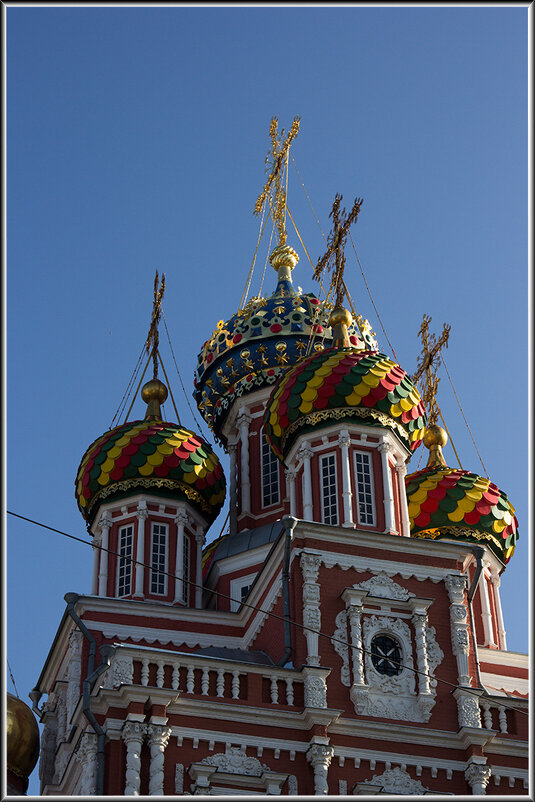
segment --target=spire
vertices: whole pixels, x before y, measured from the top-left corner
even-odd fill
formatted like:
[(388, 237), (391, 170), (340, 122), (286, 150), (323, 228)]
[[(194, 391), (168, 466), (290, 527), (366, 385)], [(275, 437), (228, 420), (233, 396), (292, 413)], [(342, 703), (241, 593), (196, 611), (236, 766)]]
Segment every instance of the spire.
[(422, 394), (422, 399), (428, 410), (428, 429), (435, 425), (438, 417), (439, 411), (436, 399), (439, 380), (436, 374), (441, 363), (441, 349), (447, 347), (451, 326), (444, 324), (442, 334), (438, 341), (434, 333), (429, 334), (429, 324), (432, 318), (424, 314), (422, 323), (419, 332), (422, 342), (422, 352), (419, 358), (416, 371), (411, 380), (416, 384), (425, 371), (425, 376)]
[(158, 326), (161, 314), (161, 306), (165, 290), (165, 274), (162, 274), (162, 279), (158, 288), (158, 271), (156, 271), (154, 283), (154, 295), (152, 315), (148, 334), (145, 345), (147, 355), (152, 354), (153, 364), (153, 379), (157, 379), (158, 367), (157, 368), (159, 337)]

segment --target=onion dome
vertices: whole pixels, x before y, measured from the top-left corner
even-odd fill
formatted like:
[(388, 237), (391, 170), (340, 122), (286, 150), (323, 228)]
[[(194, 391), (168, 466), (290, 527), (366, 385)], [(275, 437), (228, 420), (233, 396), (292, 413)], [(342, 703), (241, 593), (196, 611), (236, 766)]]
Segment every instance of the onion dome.
[(32, 772), (38, 760), (40, 735), (37, 721), (29, 706), (15, 696), (7, 692), (6, 724), (7, 730), (6, 745), (7, 769), (23, 781), (24, 790), (26, 790), (28, 778)]
[(220, 462), (210, 446), (202, 438), (176, 423), (165, 422), (161, 420), (160, 405), (167, 396), (167, 389), (161, 381), (153, 379), (142, 387), (142, 398), (148, 404), (145, 420), (129, 421), (110, 430), (93, 442), (86, 451), (79, 466), (75, 483), (77, 503), (82, 514), (90, 524), (94, 518), (99, 504), (141, 491), (186, 500), (210, 523), (217, 517), (225, 499), (225, 479)]
[[(226, 322), (220, 321), (209, 339), (205, 342), (199, 355), (194, 381), (195, 387), (194, 396), (199, 410), (218, 439), (225, 440), (222, 430), (230, 407), (236, 398), (275, 383), (287, 368), (300, 362), (311, 347), (314, 352), (323, 349), (325, 341), (330, 344), (332, 334), (329, 324), (329, 307), (310, 293), (304, 294), (292, 286), (291, 271), (298, 262), (298, 255), (289, 245), (279, 245), (271, 253), (270, 262), (279, 275), (276, 289), (270, 297), (254, 297)], [(352, 324), (349, 331), (350, 344), (358, 349), (375, 348), (377, 344), (368, 322), (359, 317), (358, 325)]]
[(406, 476), (406, 490), (411, 531), (411, 537), (438, 539), (446, 538), (487, 544), (503, 563), (507, 563), (513, 554), (518, 536), (515, 510), (505, 494), (491, 481), (468, 471), (447, 467), (440, 449), (447, 443), (447, 434), (441, 427), (434, 425), (429, 427), (424, 438), (424, 444), (431, 450), (427, 468)]
[(343, 420), (388, 427), (394, 431), (410, 450), (416, 449), (422, 441), (426, 420), (425, 411), (418, 391), (402, 368), (384, 354), (374, 350), (359, 350), (349, 345), (345, 335), (346, 322), (351, 318), (347, 310), (334, 309), (330, 319), (331, 326), (341, 328), (343, 337), (335, 339), (333, 346), (307, 358), (286, 373), (272, 393), (265, 415), (265, 433), (273, 451), (282, 461), (299, 434)]

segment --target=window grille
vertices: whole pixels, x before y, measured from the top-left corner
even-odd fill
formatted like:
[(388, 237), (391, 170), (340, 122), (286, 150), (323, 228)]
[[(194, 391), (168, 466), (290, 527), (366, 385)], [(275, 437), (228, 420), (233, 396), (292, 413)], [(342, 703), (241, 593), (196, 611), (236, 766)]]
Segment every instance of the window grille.
[(399, 644), (393, 637), (382, 634), (374, 637), (371, 643), (371, 661), (376, 671), (380, 674), (388, 676), (394, 676), (400, 673), (402, 669), (401, 663), (402, 655), (401, 649)]
[(152, 528), (151, 553), (151, 574), (150, 589), (152, 594), (166, 594), (166, 564), (167, 542), (167, 527), (165, 524), (153, 523)]
[(336, 525), (338, 522), (337, 497), (336, 462), (336, 454), (321, 455), (320, 462), (322, 497), (322, 519), (324, 523)]
[(132, 574), (132, 560), (133, 538), (133, 525), (120, 527), (119, 534), (119, 550), (118, 573), (118, 589), (117, 596), (123, 596), (131, 594)]
[(261, 436), (262, 460), (261, 459), (262, 469), (262, 483), (263, 497), (262, 506), (267, 507), (279, 503), (280, 498), (279, 481), (279, 461), (271, 449), (266, 439), (264, 431), (262, 428)]
[(375, 526), (374, 493), (371, 460), (371, 454), (368, 452), (355, 451), (355, 468), (358, 520), (360, 524)]

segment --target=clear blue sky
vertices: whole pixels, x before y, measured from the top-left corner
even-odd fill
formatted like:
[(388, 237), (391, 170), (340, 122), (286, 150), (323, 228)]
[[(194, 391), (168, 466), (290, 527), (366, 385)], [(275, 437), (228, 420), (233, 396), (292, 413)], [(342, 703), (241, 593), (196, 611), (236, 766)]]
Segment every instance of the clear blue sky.
[[(286, 129), (295, 114), (301, 114), (301, 130), (291, 152), (325, 235), (335, 192), (342, 192), (347, 209), (357, 195), (365, 199), (353, 236), (372, 295), (401, 366), (414, 372), (420, 347), (417, 334), (424, 312), (432, 316), (432, 329), (453, 325), (445, 361), (489, 475), (510, 496), (520, 523), (520, 541), (501, 583), (509, 649), (527, 652), (528, 567), (527, 432), (528, 220), (527, 7), (35, 7), (7, 8), (7, 508), (83, 538), (86, 528), (74, 501), (74, 476), (84, 450), (113, 420), (148, 330), (155, 268), (166, 274), (165, 314), (173, 346), (190, 402), (196, 354), (217, 323), (237, 310), (260, 230), (251, 210), (263, 183), (270, 117), (276, 114)], [(90, 592), (92, 549), (7, 516), (7, 653), (22, 699), (36, 683), (64, 609), (66, 591)], [(294, 168), (290, 171), (288, 205), (313, 262), (322, 254), (323, 238)], [(483, 472), (446, 376), (442, 373), (439, 400), (464, 468)], [(384, 352), (391, 354), (349, 243), (345, 278), (358, 310), (369, 319)], [(196, 429), (162, 332), (162, 353), (184, 425)], [(317, 289), (303, 248), (292, 230), (288, 240), (302, 256), (293, 279), (306, 290)], [(261, 246), (251, 290), (257, 294), (268, 247), (267, 237)], [(263, 291), (272, 292), (275, 277), (269, 265)], [(144, 403), (137, 401), (132, 415), (144, 415)], [(444, 452), (451, 465), (457, 465), (451, 447)], [(29, 792), (39, 790), (36, 769)]]

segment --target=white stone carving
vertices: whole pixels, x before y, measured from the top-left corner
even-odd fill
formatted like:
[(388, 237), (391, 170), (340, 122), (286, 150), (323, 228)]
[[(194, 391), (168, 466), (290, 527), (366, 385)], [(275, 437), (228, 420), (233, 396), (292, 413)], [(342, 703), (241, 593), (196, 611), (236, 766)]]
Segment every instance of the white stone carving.
[(320, 605), (320, 588), (317, 582), (318, 574), (321, 561), (319, 555), (302, 552), (300, 556), (300, 563), (304, 579), (302, 591), (303, 605), (303, 625), (309, 629), (304, 630), (307, 643), (307, 664), (312, 665), (319, 665), (320, 661), (318, 646), (319, 632), (321, 624)]
[(374, 786), (380, 786), (382, 790), (381, 793), (399, 794), (406, 795), (424, 795), (429, 789), (422, 785), (420, 781), (412, 779), (408, 773), (400, 767), (396, 767), (385, 771), (380, 775), (375, 775), (365, 783)]
[(490, 779), (491, 773), (491, 767), (485, 764), (470, 762), (464, 773), (466, 779), (472, 790), (472, 795), (482, 795), (486, 794), (486, 787)]
[(83, 636), (79, 629), (74, 629), (69, 636), (69, 645), (70, 655), (68, 673), (67, 706), (66, 722), (68, 727), (77, 704), (81, 695), (80, 685), (81, 675), (81, 656)]
[(184, 764), (177, 763), (175, 767), (175, 794), (179, 795), (183, 795), (184, 783)]
[[(415, 681), (413, 668), (411, 635), (409, 626), (401, 619), (385, 616), (371, 615), (365, 617), (363, 623), (366, 677), (367, 682), (371, 689), (380, 689), (392, 693), (415, 693)], [(374, 636), (383, 632), (394, 637), (401, 645), (401, 662), (403, 666), (400, 673), (391, 677), (379, 673), (373, 665), (371, 658), (371, 643)]]
[(306, 707), (327, 708), (327, 687), (325, 679), (318, 675), (307, 674), (305, 677), (304, 686), (304, 702)]
[(294, 796), (298, 794), (298, 784), (297, 779), (295, 775), (289, 775), (288, 780), (288, 793), (290, 796)]
[(127, 751), (126, 758), (125, 790), (123, 795), (139, 795), (140, 788), (141, 748), (146, 732), (146, 725), (138, 722), (127, 721), (123, 727), (122, 732), (122, 736), (125, 742)]
[(476, 727), (481, 727), (481, 719), (478, 695), (470, 692), (463, 692), (459, 687), (454, 691), (454, 695), (457, 701), (458, 711), (458, 718), (459, 726)]
[(240, 747), (228, 747), (224, 753), (220, 753), (204, 758), (201, 762), (202, 765), (215, 766), (217, 771), (242, 775), (260, 777), (264, 771), (271, 771), (267, 765), (261, 763), (257, 758), (246, 755), (245, 750)]
[(340, 671), (341, 683), (348, 688), (351, 684), (351, 680), (349, 666), (349, 649), (347, 635), (347, 624), (348, 612), (345, 608), (337, 615), (335, 620), (336, 628), (334, 632), (332, 640), (333, 648), (342, 659), (342, 666)]
[(384, 571), (380, 571), (378, 574), (367, 580), (353, 586), (356, 589), (367, 591), (370, 595), (389, 599), (401, 600), (405, 601), (416, 595), (404, 588), (395, 582)]
[(130, 685), (133, 681), (133, 658), (125, 655), (117, 655), (113, 660), (111, 668), (111, 675), (110, 680), (112, 688), (116, 688), (123, 684)]
[(306, 754), (307, 761), (313, 766), (314, 773), (315, 795), (329, 794), (327, 781), (328, 771), (334, 752), (334, 748), (329, 745), (314, 743), (309, 748)]
[[(55, 713), (47, 711), (43, 717), (44, 723), (44, 728), (41, 738), (39, 767), (40, 793), (43, 793), (44, 786), (52, 782), (54, 775), (54, 761), (56, 749), (57, 723), (57, 719)], [(46, 707), (50, 702), (50, 696), (48, 702), (42, 707)]]
[(82, 737), (81, 743), (76, 755), (77, 760), (81, 763), (82, 768), (80, 790), (79, 792), (81, 796), (93, 796), (96, 794), (97, 766), (97, 735), (92, 733), (86, 732)]
[(164, 791), (164, 752), (171, 734), (171, 728), (160, 725), (151, 724), (147, 726), (147, 734), (151, 757), (150, 765), (149, 788), (149, 795), (163, 795)]
[(447, 575), (444, 580), (450, 600), (450, 611), (451, 633), (452, 650), (456, 657), (458, 673), (458, 681), (460, 685), (467, 686), (472, 685), (468, 667), (469, 642), (468, 627), (468, 613), (465, 601), (466, 579), (464, 575)]

